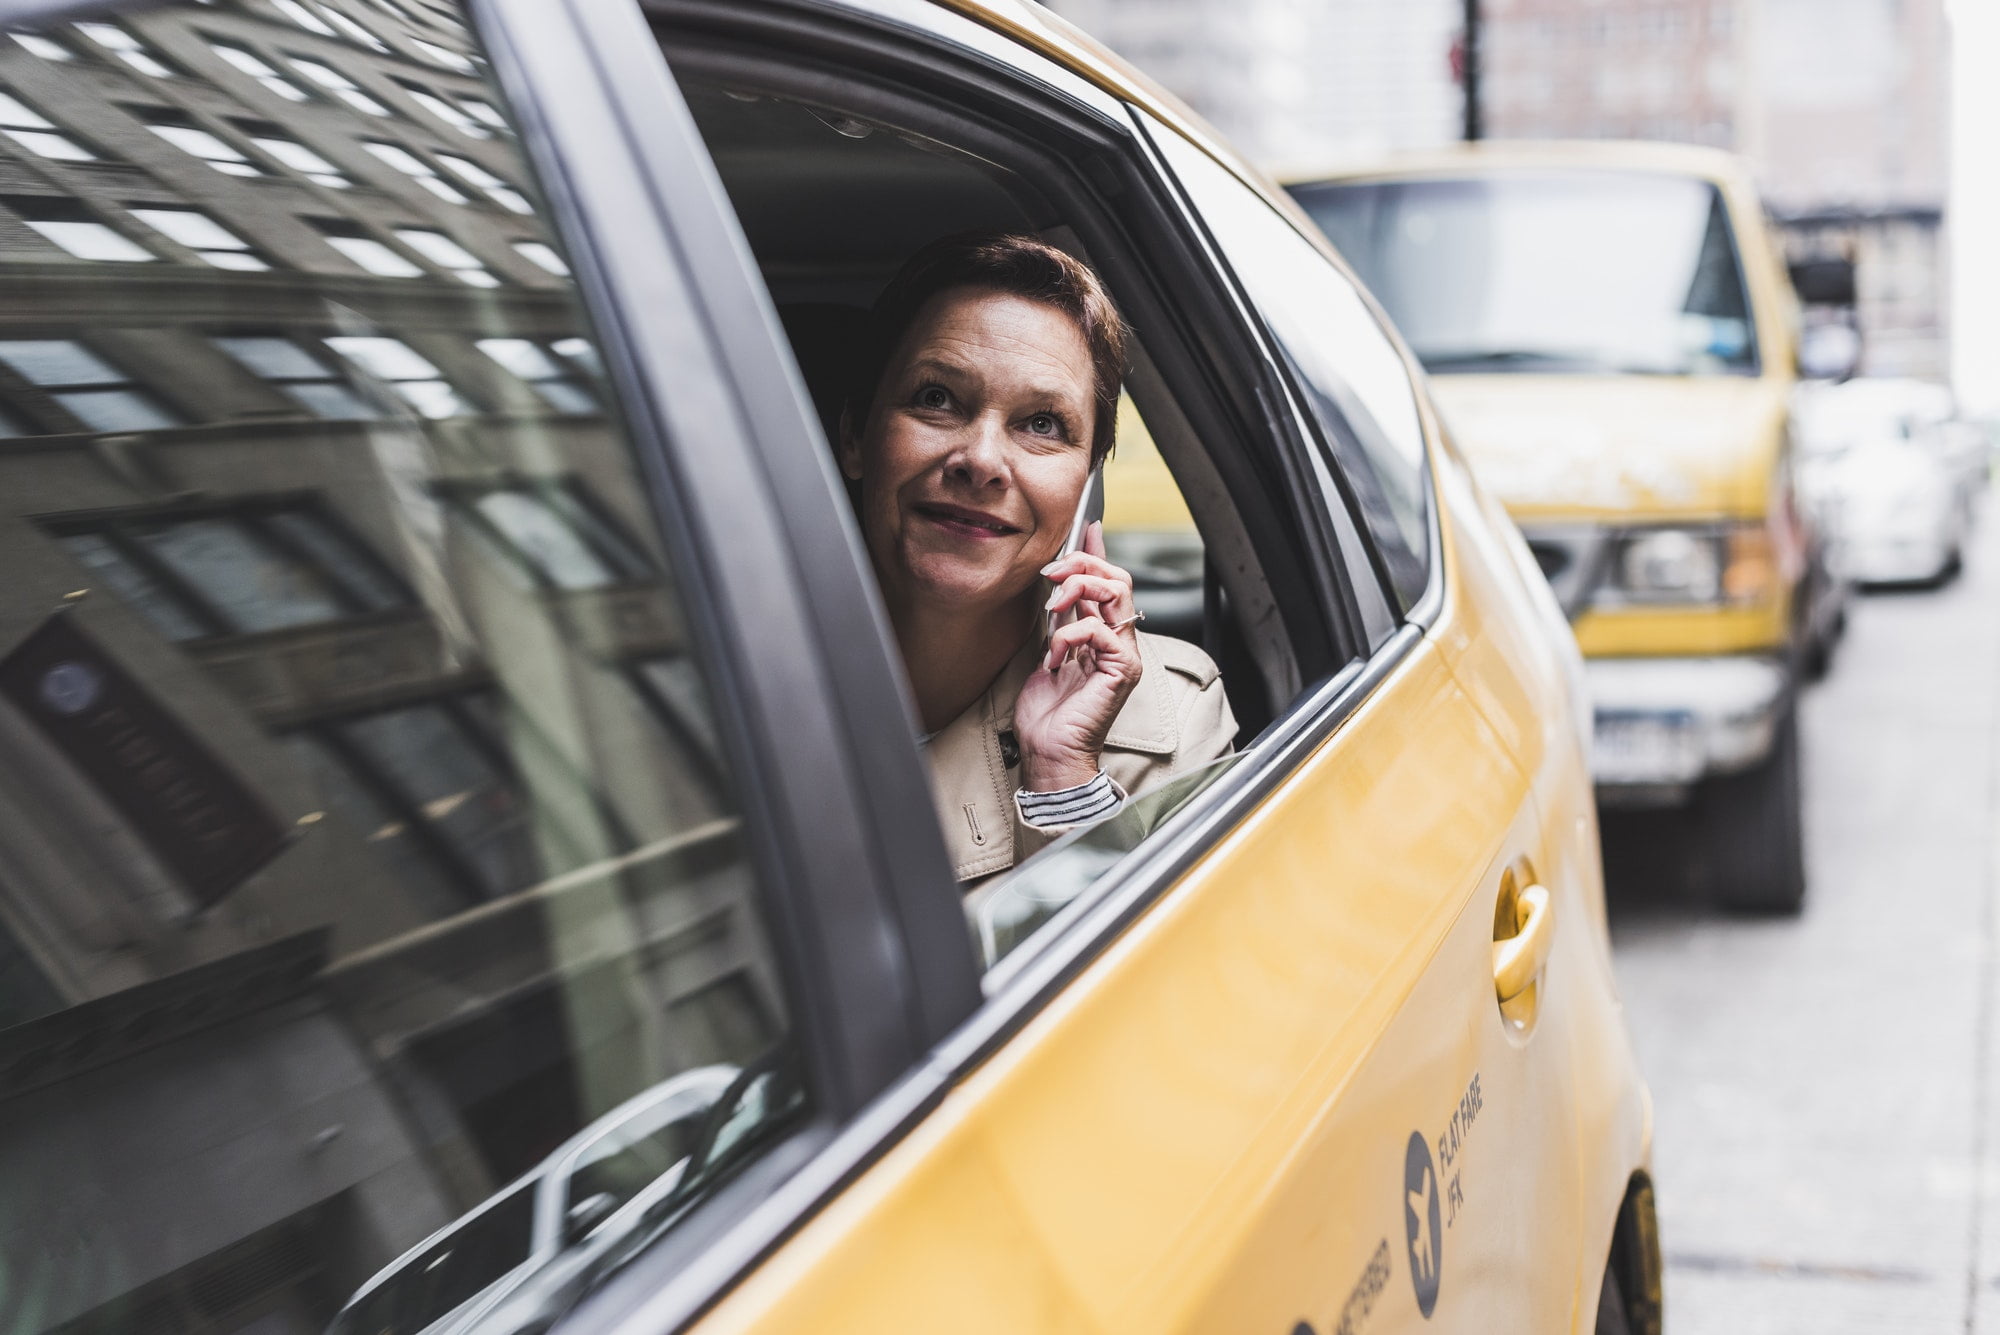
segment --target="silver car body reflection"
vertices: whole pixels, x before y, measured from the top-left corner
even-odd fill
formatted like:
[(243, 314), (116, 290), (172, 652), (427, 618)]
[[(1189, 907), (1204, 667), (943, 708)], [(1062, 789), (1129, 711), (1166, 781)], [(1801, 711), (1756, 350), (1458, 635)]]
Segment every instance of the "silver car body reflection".
[[(720, 1064), (688, 1070), (630, 1099), (583, 1128), (529, 1172), (402, 1255), (358, 1290), (329, 1326), (328, 1335), (448, 1335), (471, 1330), (517, 1332), (544, 1330), (596, 1278), (640, 1244), (649, 1214), (676, 1189), (688, 1161), (685, 1154), (621, 1202), (614, 1193), (578, 1192), (592, 1168), (673, 1127), (705, 1117), (740, 1074), (736, 1066)], [(411, 1308), (425, 1305), (420, 1289), (453, 1255), (443, 1244), (468, 1236), (480, 1223), (524, 1191), (534, 1194), (530, 1244), (519, 1260), (476, 1291), (420, 1325), (404, 1324)]]

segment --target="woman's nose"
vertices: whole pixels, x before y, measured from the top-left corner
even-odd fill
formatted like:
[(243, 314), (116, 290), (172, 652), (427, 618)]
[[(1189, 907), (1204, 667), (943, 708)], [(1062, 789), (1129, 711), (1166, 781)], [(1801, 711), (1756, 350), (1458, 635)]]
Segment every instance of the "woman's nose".
[(974, 485), (982, 487), (1005, 477), (1008, 445), (1004, 422), (987, 415), (982, 415), (970, 422), (959, 446), (949, 464), (947, 471), (956, 473)]

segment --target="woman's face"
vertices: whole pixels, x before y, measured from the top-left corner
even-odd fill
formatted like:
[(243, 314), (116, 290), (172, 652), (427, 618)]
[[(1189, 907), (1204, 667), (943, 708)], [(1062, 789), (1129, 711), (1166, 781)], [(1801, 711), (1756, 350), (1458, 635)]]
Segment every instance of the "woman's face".
[(1072, 521), (1089, 473), (1094, 382), (1089, 349), (1075, 322), (1055, 307), (1012, 295), (961, 287), (940, 293), (922, 307), (886, 366), (868, 422), (842, 434), (842, 471), (860, 483), (862, 529), (890, 605), (932, 601), (958, 609), (1002, 606), (1028, 591), (1042, 567), (1056, 557)]

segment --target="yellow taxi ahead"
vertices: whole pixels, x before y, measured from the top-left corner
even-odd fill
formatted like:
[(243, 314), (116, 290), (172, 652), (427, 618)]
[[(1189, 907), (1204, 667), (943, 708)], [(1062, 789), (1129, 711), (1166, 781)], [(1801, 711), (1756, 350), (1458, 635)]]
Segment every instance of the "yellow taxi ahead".
[(1792, 423), (1798, 305), (1743, 163), (1720, 151), (1659, 143), (1484, 143), (1297, 175), (1290, 189), (1360, 270), (1413, 345), (1462, 447), (1520, 525), (1570, 618), (1588, 665), (1595, 706), (1593, 761), (1602, 802), (1621, 807), (1685, 807), (1692, 813), (1688, 858), (1708, 868), (1719, 900), (1742, 911), (1798, 913), (1805, 895), (1795, 697), (1829, 657), (1844, 621), (1844, 582), (1831, 571), (1824, 536), (1800, 495)]

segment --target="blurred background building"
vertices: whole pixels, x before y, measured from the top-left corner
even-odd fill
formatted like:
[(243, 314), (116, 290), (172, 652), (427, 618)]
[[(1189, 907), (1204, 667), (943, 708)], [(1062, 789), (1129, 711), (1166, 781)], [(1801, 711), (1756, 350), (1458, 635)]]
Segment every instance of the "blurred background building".
[(1334, 154), (1347, 155), (1437, 144), (1457, 136), (1462, 100), (1452, 75), (1451, 52), (1460, 30), (1461, 0), (1086, 0), (1055, 0), (1049, 7), (1103, 41), (1194, 107), (1252, 159), (1273, 163), (1306, 163)]
[[(1950, 370), (1944, 204), (1949, 182), (1949, 38), (1943, 0), (1482, 0), (1480, 47), (1484, 130), (1495, 138), (1642, 138), (1713, 145), (1748, 156), (1793, 258), (1843, 254), (1856, 261), (1863, 373), (1944, 380)], [(1056, 0), (1052, 7), (1129, 58), (1188, 102), (1254, 158), (1282, 169), (1332, 159), (1442, 144), (1459, 137), (1463, 98), (1457, 75), (1465, 5), (1457, 0)]]

